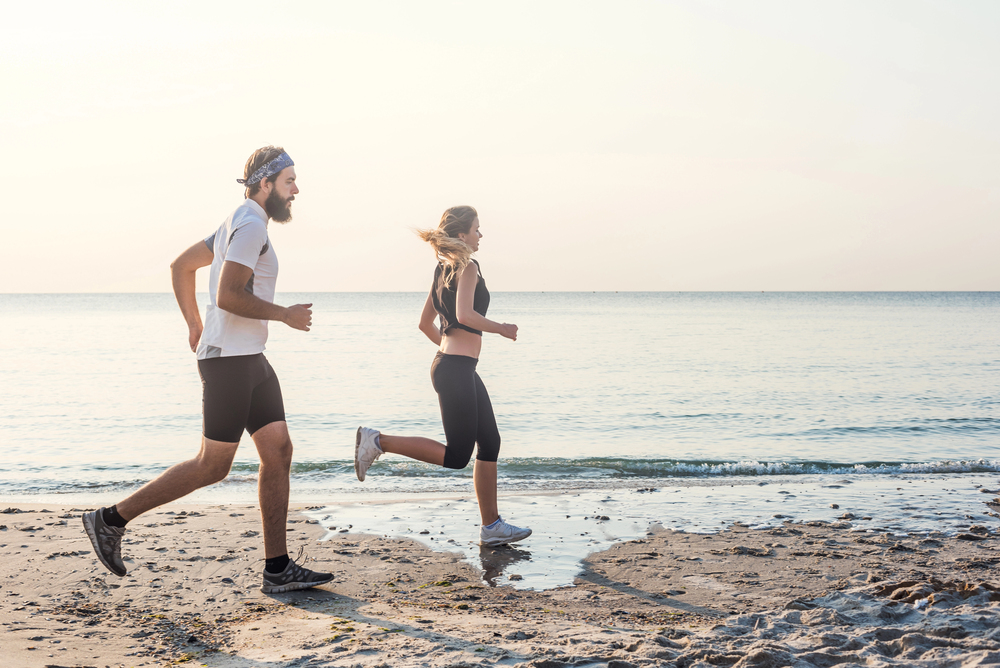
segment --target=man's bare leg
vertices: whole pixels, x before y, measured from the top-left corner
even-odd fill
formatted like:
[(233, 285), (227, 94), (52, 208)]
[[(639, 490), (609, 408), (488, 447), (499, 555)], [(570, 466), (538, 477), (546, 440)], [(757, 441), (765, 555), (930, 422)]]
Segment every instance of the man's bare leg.
[[(203, 438), (200, 451), (196, 457), (176, 465), (145, 485), (114, 507), (87, 512), (82, 517), (84, 528), (101, 563), (118, 576), (126, 576), (126, 568), (122, 560), (120, 549), (125, 523), (152, 509), (182, 497), (200, 488), (224, 479), (230, 468), (239, 443), (226, 443)], [(105, 523), (105, 512), (111, 515)]]
[(286, 537), (290, 468), (293, 448), (285, 421), (279, 421), (270, 423), (256, 431), (252, 436), (260, 458), (260, 464), (258, 478), (258, 492), (265, 546), (265, 558), (274, 558), (288, 553)]
[(203, 437), (200, 451), (196, 457), (173, 466), (159, 476), (142, 487), (117, 505), (118, 512), (124, 519), (129, 521), (150, 510), (180, 498), (198, 489), (223, 480), (228, 474), (239, 443), (229, 443), (211, 440)]
[(258, 478), (258, 489), (265, 545), (265, 557), (268, 562), (278, 562), (280, 557), (288, 558), (283, 568), (277, 563), (265, 564), (261, 590), (265, 595), (309, 588), (329, 582), (333, 579), (332, 574), (311, 571), (292, 561), (287, 553), (286, 530), (289, 494), (289, 484), (290, 468), (293, 450), (286, 423), (280, 420), (262, 427), (252, 435), (261, 461)]

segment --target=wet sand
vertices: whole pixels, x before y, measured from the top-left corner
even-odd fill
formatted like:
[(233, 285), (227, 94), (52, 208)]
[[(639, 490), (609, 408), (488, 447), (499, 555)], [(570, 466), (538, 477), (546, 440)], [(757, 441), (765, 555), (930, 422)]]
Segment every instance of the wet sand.
[(642, 539), (620, 543), (586, 558), (574, 586), (534, 592), (506, 586), (505, 569), (525, 556), (518, 548), (483, 549), (479, 569), (458, 552), (433, 551), (415, 541), (349, 533), (328, 534), (302, 507), (290, 512), (290, 546), (293, 557), (302, 547), (313, 568), (332, 571), (336, 580), (317, 589), (267, 596), (259, 591), (263, 552), (257, 509), (251, 505), (168, 506), (133, 521), (122, 548), (129, 575), (118, 579), (97, 563), (79, 520), (86, 509), (24, 504), (0, 511), (0, 616), (4, 666), (45, 667), (197, 665), (225, 667), (328, 666), (531, 666), (535, 668), (661, 666), (1000, 666), (1000, 541), (993, 527), (976, 526), (957, 536), (852, 531), (853, 521), (794, 523), (757, 531), (741, 525), (708, 536), (657, 530)]

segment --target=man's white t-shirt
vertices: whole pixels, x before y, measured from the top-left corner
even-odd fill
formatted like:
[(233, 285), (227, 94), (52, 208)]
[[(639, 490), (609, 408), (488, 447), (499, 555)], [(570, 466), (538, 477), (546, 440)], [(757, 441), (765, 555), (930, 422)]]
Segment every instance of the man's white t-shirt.
[(223, 262), (230, 261), (249, 267), (253, 272), (245, 287), (246, 291), (267, 302), (273, 302), (278, 268), (277, 256), (268, 239), (268, 217), (264, 209), (252, 199), (247, 199), (230, 216), (213, 235), (204, 240), (214, 253), (209, 282), (210, 302), (206, 309), (204, 328), (197, 352), (197, 359), (258, 354), (264, 351), (268, 333), (268, 321), (242, 317), (218, 308), (217, 293)]

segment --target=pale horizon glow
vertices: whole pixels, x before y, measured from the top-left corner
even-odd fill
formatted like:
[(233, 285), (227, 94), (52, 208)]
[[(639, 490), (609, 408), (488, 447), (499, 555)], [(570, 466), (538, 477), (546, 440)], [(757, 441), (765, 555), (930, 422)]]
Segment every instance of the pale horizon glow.
[(8, 251), (0, 270), (0, 292), (168, 292), (170, 260), (213, 231), (243, 199), (237, 179), (250, 152), (264, 144), (282, 144), (295, 160), (300, 189), (291, 224), (270, 226), (281, 269), (278, 292), (425, 291), (435, 259), (412, 229), (434, 226), (446, 206), (470, 203), (481, 212), (483, 273), (494, 291), (703, 291), (1000, 290), (1000, 39), (1000, 5), (989, 2), (689, 2), (301, 2), (292, 8), (265, 2), (47, 3), (8, 8), (0, 31), (0, 131), (6, 143), (0, 174), (6, 186), (4, 229)]

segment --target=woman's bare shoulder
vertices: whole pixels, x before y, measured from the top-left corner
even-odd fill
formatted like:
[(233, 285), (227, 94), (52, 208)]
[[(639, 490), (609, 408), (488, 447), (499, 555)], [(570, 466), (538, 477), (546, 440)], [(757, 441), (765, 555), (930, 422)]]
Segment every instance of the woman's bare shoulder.
[(475, 259), (470, 259), (470, 261), (463, 269), (461, 274), (463, 278), (467, 275), (476, 276), (478, 277), (480, 274), (480, 269), (478, 263)]

